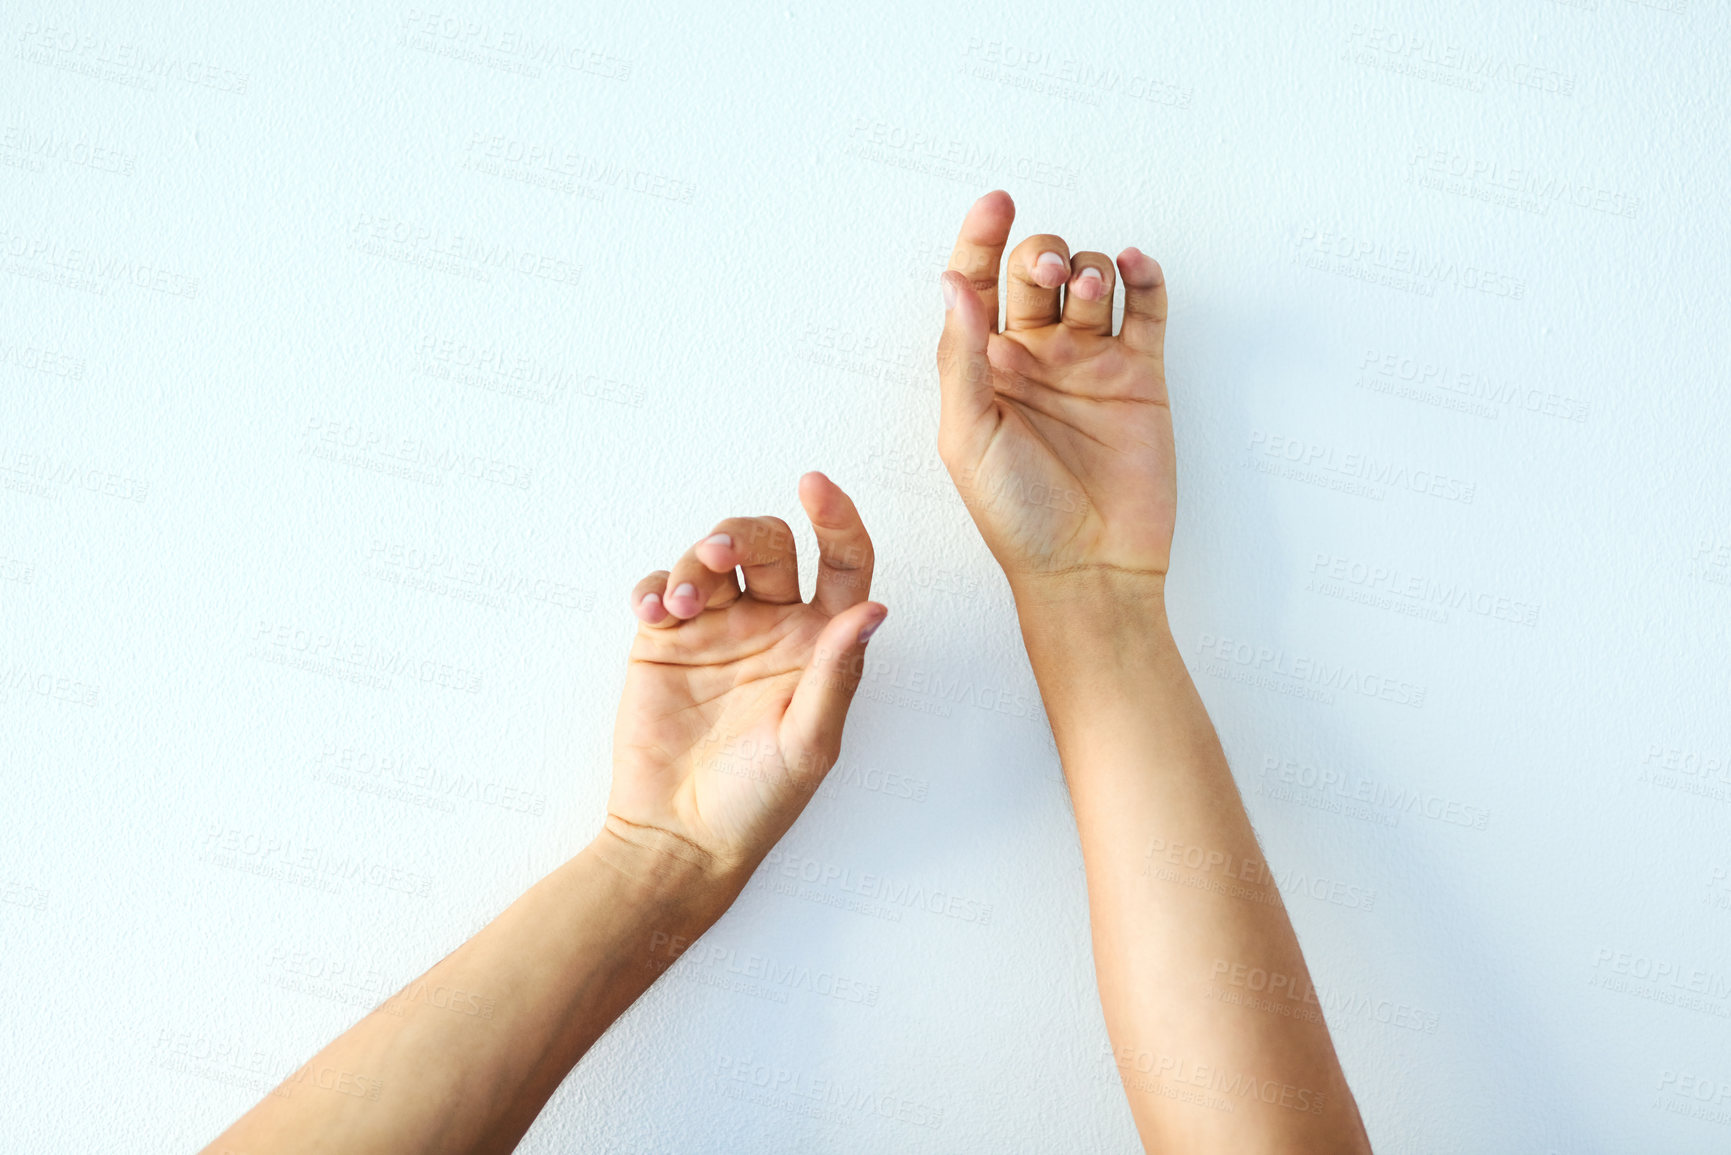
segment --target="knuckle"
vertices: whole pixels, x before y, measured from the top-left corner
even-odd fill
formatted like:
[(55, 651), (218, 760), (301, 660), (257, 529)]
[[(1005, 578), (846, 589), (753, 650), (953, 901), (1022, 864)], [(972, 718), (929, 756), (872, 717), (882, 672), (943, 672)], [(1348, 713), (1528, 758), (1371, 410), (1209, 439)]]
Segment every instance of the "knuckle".
[(1003, 251), (971, 246), (963, 246), (953, 251), (948, 270), (958, 272), (977, 288), (988, 287), (996, 282)]
[(872, 562), (872, 549), (868, 538), (861, 534), (857, 540), (834, 540), (820, 544), (820, 560), (826, 567), (837, 570), (853, 571), (868, 570)]
[(738, 534), (736, 538), (736, 545), (742, 544), (747, 545), (754, 551), (777, 546), (786, 530), (785, 523), (781, 523), (778, 519), (766, 516), (738, 519)]
[(783, 564), (794, 547), (795, 540), (792, 531), (786, 522), (778, 516), (766, 515), (750, 520), (751, 552), (754, 561), (772, 565)]
[(982, 279), (995, 280), (1001, 260), (1001, 250), (995, 252), (973, 247), (968, 247), (954, 251), (947, 267), (947, 271), (955, 271), (971, 281)]
[(1133, 300), (1127, 300), (1125, 308), (1126, 317), (1139, 322), (1145, 322), (1151, 325), (1156, 325), (1164, 321), (1164, 316), (1160, 313), (1146, 300), (1138, 302)]

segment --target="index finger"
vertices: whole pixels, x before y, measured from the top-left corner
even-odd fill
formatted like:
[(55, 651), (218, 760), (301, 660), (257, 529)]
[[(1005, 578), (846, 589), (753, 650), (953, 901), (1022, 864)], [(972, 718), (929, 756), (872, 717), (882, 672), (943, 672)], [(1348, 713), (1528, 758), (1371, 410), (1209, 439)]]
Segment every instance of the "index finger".
[(1009, 194), (1003, 190), (993, 190), (979, 198), (970, 208), (965, 217), (947, 269), (958, 271), (966, 277), (979, 296), (994, 332), (999, 331), (999, 310), (998, 289), (1003, 253), (1015, 215), (1015, 207)]

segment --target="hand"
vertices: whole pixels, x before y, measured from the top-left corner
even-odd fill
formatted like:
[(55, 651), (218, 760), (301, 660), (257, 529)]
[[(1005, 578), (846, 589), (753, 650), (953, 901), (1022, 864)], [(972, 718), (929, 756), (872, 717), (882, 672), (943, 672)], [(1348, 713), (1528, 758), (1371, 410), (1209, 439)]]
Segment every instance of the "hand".
[[(800, 813), (838, 755), (845, 716), (860, 676), (866, 641), (888, 613), (886, 606), (868, 601), (873, 562), (872, 544), (851, 500), (822, 473), (802, 476), (798, 496), (818, 536), (819, 570), (812, 602), (801, 601), (794, 539), (787, 523), (776, 517), (724, 519), (668, 571), (657, 571), (637, 583), (630, 600), (639, 621), (615, 729), (614, 776), (606, 830), (637, 845), (664, 850), (724, 877), (746, 877)], [(735, 577), (735, 566), (744, 572), (744, 590)]]
[(1015, 589), (1046, 579), (1101, 572), (1162, 582), (1168, 569), (1176, 503), (1173, 431), (1162, 365), (1168, 295), (1159, 263), (1130, 247), (1116, 258), (1126, 292), (1122, 332), (1112, 335), (1114, 263), (1098, 251), (1071, 254), (1063, 238), (1045, 234), (1026, 237), (1009, 256), (1003, 329), (998, 331), (999, 266), (1016, 210), (1008, 194), (998, 189), (983, 196), (969, 210), (942, 281), (947, 312), (937, 355), (942, 391), (939, 451), (982, 535)]

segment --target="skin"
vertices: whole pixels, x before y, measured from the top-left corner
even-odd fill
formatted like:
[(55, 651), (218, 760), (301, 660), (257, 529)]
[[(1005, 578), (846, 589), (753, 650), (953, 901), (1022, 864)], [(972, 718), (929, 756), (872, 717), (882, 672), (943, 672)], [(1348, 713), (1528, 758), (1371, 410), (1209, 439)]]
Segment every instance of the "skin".
[(820, 561), (813, 600), (801, 601), (792, 533), (779, 518), (733, 518), (721, 523), (673, 565), (640, 581), (629, 599), (639, 621), (616, 725), (613, 777), (607, 816), (594, 840), (446, 958), (332, 1042), (207, 1147), (208, 1155), (269, 1155), (280, 1152), (506, 1152), (512, 1150), (567, 1073), (616, 1018), (726, 910), (834, 764), (867, 642), (888, 611), (869, 599), (872, 545), (852, 501), (822, 473), (807, 473), (798, 492), (818, 538)]
[[(1151, 1152), (1366, 1152), (1370, 1147), (1314, 996), (1302, 955), (1207, 715), (1170, 634), (1164, 601), (1176, 507), (1175, 460), (1162, 357), (1168, 298), (1160, 266), (1132, 247), (1114, 262), (1046, 235), (1027, 238), (1003, 261), (1015, 207), (1001, 190), (984, 196), (969, 211), (943, 282), (948, 309), (937, 358), (942, 385), (941, 456), (1010, 585), (1074, 800), (1086, 868), (1096, 967), (1113, 1052), (1144, 1147)], [(821, 473), (802, 477), (799, 495), (820, 542), (814, 599), (801, 602), (791, 531), (777, 518), (722, 521), (669, 569), (645, 576), (629, 599), (639, 621), (615, 731), (614, 775), (607, 816), (595, 839), (460, 947), (325, 1048), (205, 1149), (208, 1153), (343, 1152), (500, 1152), (512, 1150), (567, 1073), (611, 1023), (728, 908), (834, 763), (868, 639), (888, 611), (869, 599), (873, 548), (851, 500)], [(1126, 289), (1123, 327), (1112, 335), (1112, 301), (1119, 279)], [(1249, 973), (1279, 976), (1279, 986), (1237, 982)], [(1244, 1001), (1256, 989), (1284, 1014)]]
[[(943, 285), (947, 313), (937, 358), (942, 387), (939, 451), (986, 543), (1006, 573), (1073, 799), (1085, 863), (1096, 971), (1113, 1054), (1143, 1146), (1150, 1152), (1369, 1152), (1369, 1142), (1316, 999), (1301, 951), (1208, 716), (1172, 637), (1164, 604), (1177, 504), (1174, 437), (1163, 355), (1169, 296), (1159, 263), (1130, 247), (1113, 260), (1098, 252), (1076, 252), (1055, 234), (1028, 236), (1003, 258), (1016, 209), (1001, 189), (979, 199), (965, 216)], [(1122, 326), (1112, 334), (1112, 302), (1120, 280), (1125, 294)]]

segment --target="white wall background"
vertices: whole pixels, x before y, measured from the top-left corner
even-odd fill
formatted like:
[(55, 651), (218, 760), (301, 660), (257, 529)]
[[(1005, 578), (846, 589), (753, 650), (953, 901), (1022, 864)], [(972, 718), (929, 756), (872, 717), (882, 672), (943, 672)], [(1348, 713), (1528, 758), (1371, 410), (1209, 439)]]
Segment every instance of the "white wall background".
[[(1048, 229), (1108, 255), (1133, 242), (1162, 259), (1174, 292), (1169, 358), (1183, 476), (1172, 617), (1284, 889), (1372, 1136), (1382, 1152), (1703, 1152), (1731, 1150), (1731, 659), (1731, 489), (1727, 483), (1727, 14), (1717, 0), (1522, 0), (1505, 4), (1045, 6), (716, 5), (180, 8), (64, 3), (11, 6), (0, 65), (0, 937), (0, 1150), (180, 1152), (200, 1145), (362, 1012), (447, 952), (591, 836), (602, 814), (632, 584), (730, 513), (797, 515), (797, 474), (821, 467), (857, 496), (881, 551), (877, 596), (893, 607), (837, 773), (781, 846), (789, 873), (870, 873), (965, 900), (970, 920), (894, 903), (850, 910), (848, 883), (763, 879), (581, 1064), (524, 1145), (529, 1152), (1127, 1152), (1137, 1148), (1096, 1005), (1075, 829), (1005, 588), (934, 454), (938, 277), (967, 204), (994, 186), (1018, 199), (1017, 238)], [(1347, 667), (1333, 688), (1292, 672)]]

